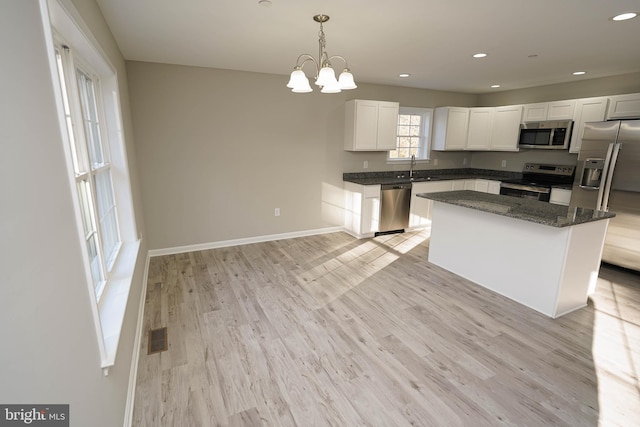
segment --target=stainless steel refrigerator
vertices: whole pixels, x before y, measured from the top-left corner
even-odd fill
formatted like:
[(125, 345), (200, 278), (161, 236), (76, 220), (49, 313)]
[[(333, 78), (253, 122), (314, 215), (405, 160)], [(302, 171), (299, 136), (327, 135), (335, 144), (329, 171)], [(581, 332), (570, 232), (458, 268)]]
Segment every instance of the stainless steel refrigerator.
[(603, 253), (603, 261), (635, 270), (640, 272), (640, 120), (624, 120), (620, 121), (590, 122), (585, 124), (580, 151), (578, 157), (570, 205), (614, 212), (617, 216), (610, 220)]

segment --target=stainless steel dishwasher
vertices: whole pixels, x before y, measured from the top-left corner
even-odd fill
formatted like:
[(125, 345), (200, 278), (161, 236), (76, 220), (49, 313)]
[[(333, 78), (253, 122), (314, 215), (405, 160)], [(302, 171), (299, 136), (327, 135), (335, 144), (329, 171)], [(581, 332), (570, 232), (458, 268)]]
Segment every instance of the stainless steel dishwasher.
[(410, 183), (406, 184), (390, 184), (381, 186), (380, 224), (379, 231), (374, 235), (388, 234), (396, 232), (404, 232), (404, 229), (408, 227), (409, 221), (409, 215), (411, 196), (411, 189), (412, 185)]

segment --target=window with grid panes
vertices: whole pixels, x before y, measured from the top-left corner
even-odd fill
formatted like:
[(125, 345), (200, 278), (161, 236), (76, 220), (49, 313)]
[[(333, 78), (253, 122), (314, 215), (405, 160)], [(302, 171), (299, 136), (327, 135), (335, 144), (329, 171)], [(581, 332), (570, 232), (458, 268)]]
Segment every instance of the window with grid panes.
[(81, 216), (84, 229), (84, 235), (96, 297), (99, 298), (118, 254), (121, 244), (112, 178), (112, 168), (109, 158), (108, 144), (103, 138), (103, 127), (100, 113), (97, 87), (99, 80), (89, 72), (75, 62), (69, 49), (61, 46), (56, 46), (56, 59), (62, 92), (64, 112), (67, 125)]
[(413, 108), (401, 107), (399, 112), (398, 121), (396, 149), (388, 152), (388, 160), (410, 160), (412, 155), (417, 159), (428, 159), (432, 118), (433, 110), (424, 108)]

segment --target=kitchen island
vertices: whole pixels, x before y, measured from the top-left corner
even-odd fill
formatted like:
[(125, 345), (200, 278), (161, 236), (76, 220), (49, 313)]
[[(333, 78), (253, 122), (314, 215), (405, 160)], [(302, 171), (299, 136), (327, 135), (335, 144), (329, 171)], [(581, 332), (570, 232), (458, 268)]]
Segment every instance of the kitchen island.
[(527, 306), (550, 317), (555, 318), (583, 307), (587, 304), (588, 295), (594, 291), (599, 269), (608, 220), (615, 215), (611, 213), (556, 205), (540, 201), (471, 191), (449, 191), (416, 195), (434, 201), (429, 254), (430, 262)]

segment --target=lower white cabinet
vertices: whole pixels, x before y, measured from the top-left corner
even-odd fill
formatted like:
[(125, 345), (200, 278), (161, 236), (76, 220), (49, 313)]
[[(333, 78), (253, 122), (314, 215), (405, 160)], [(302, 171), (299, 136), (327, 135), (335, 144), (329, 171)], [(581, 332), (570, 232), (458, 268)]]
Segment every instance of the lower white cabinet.
[(454, 182), (462, 182), (456, 186), (458, 188), (453, 188), (453, 190), (469, 190), (482, 192), (495, 194), (499, 194), (500, 188), (500, 181), (481, 179), (469, 179), (465, 180), (458, 180)]
[(352, 234), (358, 237), (371, 237), (379, 228), (380, 200), (381, 190), (381, 185), (361, 185), (345, 181), (345, 229)]
[(427, 182), (413, 183), (412, 191), (409, 228), (417, 228), (431, 225), (431, 220), (433, 201), (420, 197), (415, 194), (448, 191), (469, 190), (499, 194), (500, 186), (500, 181), (481, 179), (462, 179), (460, 180), (451, 180), (432, 182)]
[(549, 202), (552, 203), (561, 205), (568, 206), (571, 198), (572, 190), (566, 189), (556, 188), (552, 188), (551, 190)]
[(413, 183), (412, 188), (409, 222), (409, 227), (412, 228), (428, 226), (431, 222), (431, 212), (433, 204), (433, 201), (421, 197), (417, 197), (416, 194), (423, 193), (427, 193), (453, 190), (453, 181), (447, 180), (448, 181), (426, 182)]

